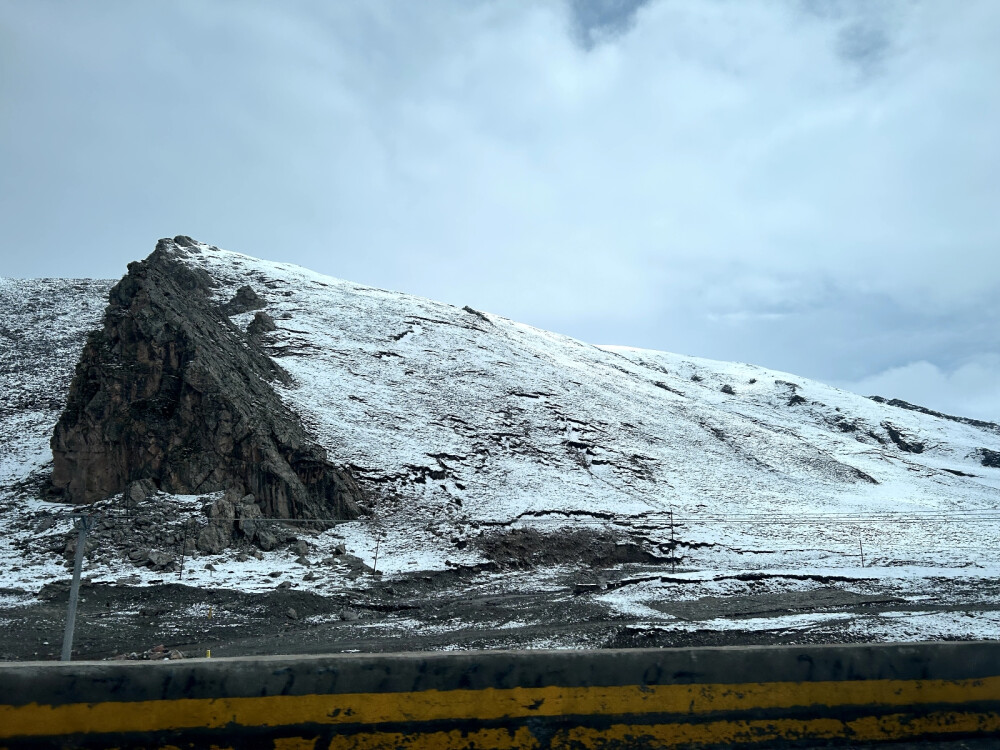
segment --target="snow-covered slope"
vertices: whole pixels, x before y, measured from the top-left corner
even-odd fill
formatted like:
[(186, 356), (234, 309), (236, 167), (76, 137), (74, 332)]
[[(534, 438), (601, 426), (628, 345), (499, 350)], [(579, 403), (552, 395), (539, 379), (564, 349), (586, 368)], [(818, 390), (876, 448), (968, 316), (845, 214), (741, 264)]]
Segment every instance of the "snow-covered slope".
[(70, 381), (87, 333), (99, 326), (112, 281), (85, 279), (42, 279), (20, 280), (0, 278), (0, 494), (10, 490), (12, 484), (25, 481), (52, 463), (49, 442), (53, 428), (65, 403)]
[[(484, 312), (358, 285), (301, 269), (197, 244), (172, 250), (186, 263), (211, 274), (220, 306), (246, 284), (265, 300), (278, 329), (264, 335), (264, 349), (292, 377), (292, 384), (274, 386), (337, 465), (349, 465), (374, 499), (372, 517), (339, 527), (354, 552), (371, 561), (377, 535), (382, 541), (380, 566), (390, 571), (477, 563), (484, 558), (475, 540), (486, 531), (527, 525), (553, 531), (567, 524), (600, 525), (659, 554), (669, 553), (671, 533), (681, 542), (683, 565), (694, 569), (855, 566), (861, 540), (875, 565), (990, 564), (998, 524), (977, 521), (1000, 507), (1000, 469), (984, 465), (991, 451), (1000, 451), (1000, 430), (900, 408), (767, 368), (617, 347), (594, 346)], [(0, 287), (8, 327), (2, 333), (4, 409), (0, 416), (3, 491), (45, 463), (48, 434), (56, 415), (24, 409), (23, 399), (39, 392), (42, 370), (50, 400), (63, 399), (72, 353), (82, 345), (82, 330), (94, 325), (106, 282), (5, 282)], [(44, 287), (53, 307), (36, 314), (22, 301)], [(36, 355), (25, 340), (61, 341), (59, 354)], [(244, 330), (254, 313), (244, 313), (231, 319)]]

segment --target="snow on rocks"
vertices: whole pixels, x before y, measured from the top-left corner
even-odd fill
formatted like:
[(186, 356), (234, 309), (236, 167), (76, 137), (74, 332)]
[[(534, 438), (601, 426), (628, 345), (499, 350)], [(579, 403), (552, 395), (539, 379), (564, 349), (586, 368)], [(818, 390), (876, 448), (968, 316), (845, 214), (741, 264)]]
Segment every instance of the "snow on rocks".
[[(884, 571), (990, 565), (1000, 536), (1000, 470), (982, 458), (1000, 454), (1000, 428), (882, 403), (792, 375), (747, 364), (718, 362), (668, 353), (589, 344), (483, 312), (335, 279), (292, 265), (259, 260), (184, 238), (163, 245), (190, 268), (210, 278), (212, 301), (290, 377), (271, 385), (334, 464), (348, 468), (372, 499), (364, 517), (315, 534), (305, 556), (277, 543), (260, 558), (219, 546), (225, 540), (196, 537), (186, 580), (250, 589), (276, 585), (266, 573), (275, 567), (300, 572), (293, 585), (321, 589), (341, 580), (360, 586), (373, 568), (389, 575), (487, 565), (480, 538), (528, 527), (550, 535), (597, 529), (690, 571), (854, 570), (864, 561)], [(87, 328), (96, 326), (108, 282), (26, 282), (0, 281), (0, 301), (9, 310), (0, 339), (4, 392), (0, 398), (0, 499), (6, 531), (25, 534), (11, 518), (25, 508), (28, 477), (43, 475), (51, 458), (47, 443)], [(109, 560), (104, 577), (156, 580), (178, 560), (153, 568)], [(12, 586), (35, 587), (42, 579), (25, 565), (8, 576)], [(52, 304), (35, 313), (31, 301), (42, 295)]]

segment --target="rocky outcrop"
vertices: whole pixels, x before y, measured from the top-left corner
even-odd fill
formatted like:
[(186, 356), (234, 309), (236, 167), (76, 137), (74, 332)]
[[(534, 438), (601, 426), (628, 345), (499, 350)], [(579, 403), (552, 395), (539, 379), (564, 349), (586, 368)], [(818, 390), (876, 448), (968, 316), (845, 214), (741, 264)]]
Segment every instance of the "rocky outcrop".
[(230, 489), (241, 497), (252, 493), (264, 515), (281, 518), (350, 518), (356, 516), (363, 493), (348, 470), (330, 464), (325, 451), (308, 436), (298, 417), (284, 405), (270, 383), (288, 380), (285, 374), (262, 350), (259, 343), (270, 319), (261, 315), (252, 335), (242, 332), (227, 316), (267, 305), (253, 289), (243, 286), (230, 302), (220, 305), (212, 301), (213, 278), (183, 260), (189, 254), (202, 252), (195, 242), (183, 237), (161, 242), (145, 261), (129, 264), (128, 273), (111, 291), (102, 329), (90, 335), (75, 371), (67, 403), (52, 436), (53, 485), (69, 503), (90, 502), (121, 491), (136, 480), (147, 480), (170, 494), (196, 494)]
[(882, 426), (886, 431), (893, 443), (903, 452), (919, 454), (924, 451), (925, 445), (921, 442), (905, 439), (901, 432), (888, 422), (883, 422)]
[(898, 399), (887, 399), (881, 396), (873, 395), (868, 398), (878, 403), (924, 414), (994, 432), (1000, 434), (1000, 427), (997, 423), (981, 420), (950, 415)]

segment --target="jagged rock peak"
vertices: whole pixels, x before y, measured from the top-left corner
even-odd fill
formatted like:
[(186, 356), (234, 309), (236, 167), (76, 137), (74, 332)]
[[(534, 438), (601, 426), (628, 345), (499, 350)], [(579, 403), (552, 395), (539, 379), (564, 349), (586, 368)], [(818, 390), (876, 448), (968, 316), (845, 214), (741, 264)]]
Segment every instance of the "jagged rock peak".
[(206, 271), (184, 260), (188, 255), (218, 250), (183, 236), (160, 241), (148, 259), (129, 264), (127, 274), (110, 292), (102, 329), (90, 334), (76, 369), (67, 404), (52, 435), (53, 484), (70, 503), (90, 502), (121, 491), (132, 481), (146, 478), (170, 493), (189, 494), (228, 490), (253, 494), (265, 515), (283, 518), (348, 518), (356, 516), (363, 493), (348, 470), (331, 465), (324, 450), (307, 433), (296, 414), (284, 405), (270, 384), (288, 381), (288, 376), (261, 349), (258, 338), (268, 319), (262, 317), (252, 333), (244, 332), (228, 318), (235, 313), (266, 307), (266, 300), (247, 285), (228, 304), (212, 299), (217, 284)]

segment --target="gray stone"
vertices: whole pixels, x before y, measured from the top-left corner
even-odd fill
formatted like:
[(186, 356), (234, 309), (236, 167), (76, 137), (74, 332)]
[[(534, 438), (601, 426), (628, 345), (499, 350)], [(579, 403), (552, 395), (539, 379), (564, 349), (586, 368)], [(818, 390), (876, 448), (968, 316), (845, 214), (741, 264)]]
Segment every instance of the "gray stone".
[(147, 559), (151, 567), (161, 569), (166, 567), (175, 561), (175, 557), (168, 553), (157, 550), (151, 550), (148, 555)]
[(270, 551), (274, 549), (281, 543), (282, 539), (276, 531), (272, 528), (268, 528), (262, 524), (256, 528), (256, 543), (263, 551)]
[(248, 285), (244, 285), (239, 288), (232, 299), (223, 307), (222, 311), (227, 317), (253, 310), (258, 310), (266, 307), (266, 302)]
[(264, 334), (278, 330), (272, 317), (265, 312), (259, 310), (251, 322), (247, 327), (247, 332), (250, 337), (259, 338)]
[[(165, 492), (197, 495), (239, 486), (253, 493), (265, 517), (355, 518), (366, 497), (349, 469), (331, 464), (324, 449), (310, 437), (298, 416), (283, 402), (271, 383), (291, 381), (254, 339), (236, 327), (214, 301), (211, 275), (184, 262), (191, 250), (166, 238), (145, 261), (129, 264), (128, 274), (111, 290), (102, 328), (89, 336), (80, 358), (65, 407), (52, 435), (52, 485), (68, 502), (89, 503), (121, 492), (135, 480), (148, 480)], [(244, 310), (263, 308), (264, 302), (249, 286), (238, 291), (232, 303)]]
[(155, 482), (148, 478), (144, 478), (129, 483), (126, 493), (126, 499), (132, 507), (152, 496), (158, 491)]
[[(263, 520), (263, 515), (253, 500), (253, 495), (248, 495), (235, 507), (236, 525), (237, 530), (250, 542), (259, 541), (261, 534), (268, 524)], [(251, 498), (247, 503), (246, 498)]]
[(200, 551), (207, 554), (218, 554), (230, 545), (232, 538), (231, 532), (225, 527), (213, 523), (208, 525), (200, 531), (196, 542), (196, 548)]

